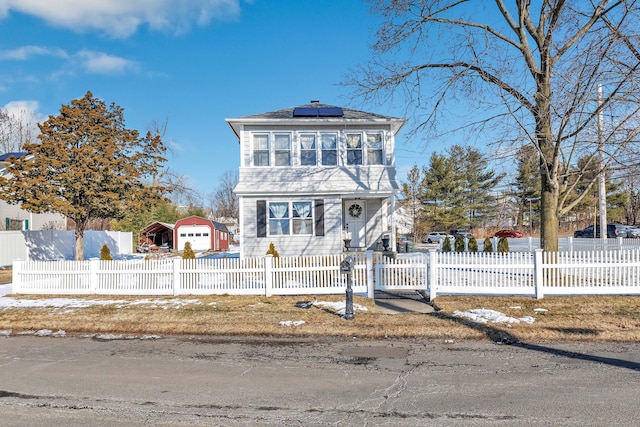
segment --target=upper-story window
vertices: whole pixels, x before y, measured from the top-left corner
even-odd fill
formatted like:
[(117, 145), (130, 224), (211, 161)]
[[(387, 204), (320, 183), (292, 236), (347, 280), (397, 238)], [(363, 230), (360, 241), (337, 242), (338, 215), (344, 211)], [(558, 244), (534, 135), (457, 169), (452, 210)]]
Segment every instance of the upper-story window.
[(277, 134), (274, 136), (275, 140), (275, 166), (287, 166), (291, 165), (291, 139), (290, 135), (286, 134)]
[(347, 148), (347, 165), (363, 165), (362, 140), (362, 134), (358, 133), (356, 134), (346, 134)]
[(269, 134), (255, 134), (253, 137), (253, 162), (255, 166), (270, 166), (270, 155)]
[(322, 166), (337, 166), (337, 134), (321, 134), (321, 150)]
[(291, 166), (291, 134), (279, 134), (262, 133), (253, 135), (253, 166)]
[(300, 164), (304, 166), (315, 166), (317, 163), (317, 158), (316, 135), (314, 134), (302, 134), (300, 137)]
[(372, 165), (383, 165), (383, 154), (382, 133), (367, 133), (367, 164)]
[[(339, 137), (340, 133), (305, 132), (298, 134), (295, 150), (292, 144), (292, 134), (271, 132), (256, 133), (252, 135), (252, 146), (253, 166), (291, 166), (295, 165), (306, 166), (335, 166), (384, 165), (384, 134), (380, 132), (364, 132), (346, 132), (343, 138)], [(346, 153), (346, 158), (342, 161), (337, 153)]]

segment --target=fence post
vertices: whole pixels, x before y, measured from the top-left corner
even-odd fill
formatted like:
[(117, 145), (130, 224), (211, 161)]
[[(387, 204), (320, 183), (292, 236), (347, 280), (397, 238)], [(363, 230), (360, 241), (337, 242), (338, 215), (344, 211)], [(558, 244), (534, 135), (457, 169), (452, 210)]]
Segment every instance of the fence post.
[(366, 266), (367, 288), (367, 294), (368, 298), (373, 299), (375, 298), (374, 278), (373, 257), (373, 250), (366, 250)]
[(184, 260), (180, 258), (174, 258), (173, 263), (173, 296), (179, 295), (181, 290), (181, 268)]
[(23, 261), (13, 261), (12, 270), (12, 293), (17, 293), (15, 294), (21, 293), (22, 281), (22, 269)]
[(569, 252), (573, 252), (573, 236), (568, 236), (567, 238), (568, 244), (568, 248)]
[[(89, 262), (89, 288), (90, 294), (96, 294), (98, 286), (98, 273), (100, 265), (100, 259), (91, 259)], [(79, 263), (78, 261), (74, 263)]]
[(265, 296), (268, 297), (272, 296), (273, 278), (272, 270), (273, 268), (273, 255), (270, 254), (265, 256), (264, 263), (265, 285)]
[(542, 299), (544, 296), (543, 287), (544, 283), (543, 267), (543, 249), (536, 249), (533, 254), (534, 254), (534, 279), (535, 295), (536, 299)]
[(427, 286), (429, 290), (429, 300), (432, 301), (436, 298), (437, 294), (436, 288), (437, 284), (437, 253), (436, 249), (429, 249), (429, 261), (425, 267), (427, 271), (426, 277), (428, 278), (427, 282)]

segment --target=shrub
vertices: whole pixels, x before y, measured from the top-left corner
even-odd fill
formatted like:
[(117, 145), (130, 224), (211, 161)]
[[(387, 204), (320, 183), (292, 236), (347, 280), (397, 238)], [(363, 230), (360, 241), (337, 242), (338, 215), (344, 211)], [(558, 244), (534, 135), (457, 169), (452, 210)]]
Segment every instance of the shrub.
[(447, 237), (445, 237), (442, 242), (442, 252), (450, 252), (452, 251), (450, 239)]
[(465, 245), (464, 238), (461, 236), (456, 236), (454, 243), (454, 246), (455, 252), (464, 252), (465, 250)]
[(106, 243), (101, 247), (100, 254), (100, 260), (112, 260), (111, 253), (110, 255), (110, 250), (107, 244)]
[(483, 246), (484, 246), (483, 250), (484, 252), (489, 253), (493, 252), (493, 246), (492, 241), (490, 237), (486, 237), (484, 240), (484, 242)]
[(183, 259), (196, 259), (195, 254), (189, 241), (188, 240), (185, 244), (182, 256)]
[(478, 245), (477, 241), (475, 237), (471, 237), (468, 242), (468, 251), (470, 252), (477, 253), (478, 251)]
[(275, 258), (277, 258), (279, 257), (279, 253), (278, 252), (275, 248), (275, 246), (273, 242), (271, 242), (268, 249), (266, 253), (267, 255), (271, 255)]
[(503, 238), (500, 238), (497, 245), (497, 252), (501, 253), (505, 253), (509, 252), (509, 246), (507, 238)]

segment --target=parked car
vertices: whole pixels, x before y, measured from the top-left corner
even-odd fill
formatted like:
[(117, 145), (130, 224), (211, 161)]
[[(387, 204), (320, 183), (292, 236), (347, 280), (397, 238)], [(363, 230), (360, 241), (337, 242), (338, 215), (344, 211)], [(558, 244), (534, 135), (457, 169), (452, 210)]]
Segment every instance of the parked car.
[(624, 226), (624, 228), (626, 232), (626, 236), (622, 236), (624, 237), (631, 238), (640, 238), (640, 228), (633, 226)]
[(452, 238), (453, 236), (443, 231), (440, 231), (436, 232), (432, 232), (423, 238), (423, 243), (438, 243), (442, 242), (445, 238)]
[[(624, 227), (628, 227), (618, 224), (607, 224), (607, 238), (628, 237), (628, 230)], [(594, 227), (595, 226), (591, 225), (581, 230), (576, 230), (574, 233), (574, 238), (594, 238), (592, 237), (600, 238), (600, 226), (596, 224), (596, 229), (594, 234)]]
[(496, 232), (494, 236), (500, 238), (519, 238), (524, 237), (522, 233), (518, 231), (509, 229), (505, 229), (497, 232)]
[(470, 238), (474, 237), (472, 233), (471, 233), (465, 229), (457, 229), (455, 230), (450, 230), (449, 233), (451, 235), (455, 238), (459, 236), (461, 237), (470, 239)]

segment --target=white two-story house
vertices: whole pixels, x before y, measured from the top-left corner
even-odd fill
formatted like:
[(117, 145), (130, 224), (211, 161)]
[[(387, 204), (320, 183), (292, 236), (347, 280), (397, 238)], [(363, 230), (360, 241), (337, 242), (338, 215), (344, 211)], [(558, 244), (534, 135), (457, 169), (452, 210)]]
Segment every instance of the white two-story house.
[(254, 115), (226, 120), (238, 139), (241, 153), (238, 185), (234, 189), (239, 199), (240, 257), (264, 256), (272, 242), (281, 256), (341, 254), (345, 249), (344, 238), (350, 238), (350, 251), (377, 248), (384, 233), (394, 242), (393, 212), (395, 205), (395, 197), (400, 190), (396, 177), (394, 153), (395, 137), (407, 120), (327, 105), (312, 101), (310, 104)]

